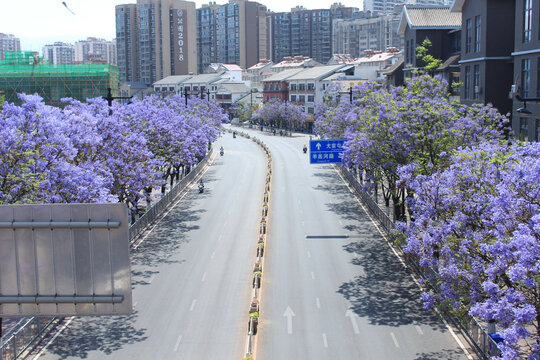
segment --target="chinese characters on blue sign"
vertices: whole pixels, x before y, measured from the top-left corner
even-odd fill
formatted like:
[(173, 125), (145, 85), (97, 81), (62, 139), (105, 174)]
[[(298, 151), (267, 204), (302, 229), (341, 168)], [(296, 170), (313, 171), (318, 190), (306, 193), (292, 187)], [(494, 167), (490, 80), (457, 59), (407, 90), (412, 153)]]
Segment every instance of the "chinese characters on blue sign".
[(343, 154), (343, 145), (346, 140), (310, 140), (310, 164), (342, 163)]

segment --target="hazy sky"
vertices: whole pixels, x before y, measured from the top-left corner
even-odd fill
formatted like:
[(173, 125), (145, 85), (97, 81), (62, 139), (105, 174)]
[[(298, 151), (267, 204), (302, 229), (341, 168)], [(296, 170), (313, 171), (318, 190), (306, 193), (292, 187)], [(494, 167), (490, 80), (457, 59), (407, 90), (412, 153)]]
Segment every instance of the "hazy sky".
[[(64, 7), (61, 0), (0, 0), (0, 33), (12, 34), (20, 38), (22, 50), (42, 51), (43, 45), (57, 41), (61, 41), (73, 43), (78, 40), (94, 37), (104, 38), (111, 41), (115, 36), (115, 18), (114, 9), (116, 4), (135, 3), (135, 0), (64, 0), (74, 14)], [(265, 5), (272, 11), (290, 11), (292, 6), (301, 5), (308, 9), (329, 8), (331, 4), (339, 1), (335, 0), (262, 0), (257, 1)], [(343, 5), (362, 8), (363, 0), (340, 0)], [(210, 1), (204, 0), (196, 0), (196, 8)], [(219, 4), (226, 4), (226, 0), (215, 0)]]

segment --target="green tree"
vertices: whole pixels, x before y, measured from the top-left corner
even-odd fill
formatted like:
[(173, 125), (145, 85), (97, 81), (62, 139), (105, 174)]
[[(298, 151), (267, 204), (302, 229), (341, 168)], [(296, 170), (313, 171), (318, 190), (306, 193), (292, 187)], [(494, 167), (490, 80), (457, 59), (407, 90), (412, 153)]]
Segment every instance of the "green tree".
[(423, 61), (424, 65), (423, 70), (419, 71), (421, 73), (425, 73), (430, 74), (442, 64), (442, 60), (436, 58), (428, 52), (432, 45), (431, 40), (425, 39), (420, 46), (416, 47), (416, 57)]

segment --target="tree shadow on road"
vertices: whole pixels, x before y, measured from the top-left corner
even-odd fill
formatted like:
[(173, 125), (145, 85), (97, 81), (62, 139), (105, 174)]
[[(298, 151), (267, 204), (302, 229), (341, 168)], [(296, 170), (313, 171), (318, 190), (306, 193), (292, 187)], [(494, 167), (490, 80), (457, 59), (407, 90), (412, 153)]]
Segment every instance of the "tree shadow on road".
[(434, 352), (422, 353), (418, 353), (415, 358), (415, 360), (428, 360), (445, 359), (443, 360), (450, 359), (458, 359), (465, 358), (464, 352), (459, 349), (442, 349), (442, 350)]
[(360, 317), (369, 319), (370, 323), (375, 325), (398, 326), (414, 324), (424, 324), (440, 330), (445, 330), (443, 323), (430, 311), (423, 308), (420, 298), (420, 290), (411, 278), (408, 272), (397, 259), (380, 234), (376, 233), (375, 227), (367, 226), (372, 228), (371, 234), (361, 235), (362, 240), (344, 245), (344, 250), (356, 255), (351, 262), (362, 268), (362, 274), (349, 281), (342, 284), (337, 292), (343, 295), (352, 305), (351, 309)]
[(409, 271), (405, 269), (374, 225), (370, 218), (349, 190), (335, 171), (325, 171), (314, 174), (321, 178), (321, 185), (317, 186), (316, 190), (325, 191), (332, 195), (332, 202), (326, 203), (326, 208), (344, 220), (348, 220), (353, 223), (344, 225), (350, 238), (359, 239), (342, 247), (345, 251), (354, 255), (352, 263), (359, 267), (358, 275), (351, 280), (342, 284), (337, 291), (345, 297), (352, 305), (351, 309), (360, 317), (367, 318), (373, 325), (399, 326), (414, 324), (426, 325), (444, 331), (445, 327), (438, 317), (432, 312), (423, 308), (420, 298), (420, 290), (411, 277)]
[[(103, 316), (76, 318), (63, 332), (59, 340), (52, 342), (47, 349), (49, 353), (55, 354), (61, 359), (65, 359), (71, 357), (82, 359), (88, 358), (90, 351), (99, 351), (105, 354), (109, 355), (116, 351), (120, 350), (124, 345), (145, 341), (147, 338), (145, 329), (135, 329), (134, 324), (137, 314), (136, 310), (131, 316), (113, 316), (111, 317)], [(54, 336), (53, 332), (48, 336)], [(58, 331), (59, 325), (55, 331)], [(35, 352), (40, 351), (37, 348)]]

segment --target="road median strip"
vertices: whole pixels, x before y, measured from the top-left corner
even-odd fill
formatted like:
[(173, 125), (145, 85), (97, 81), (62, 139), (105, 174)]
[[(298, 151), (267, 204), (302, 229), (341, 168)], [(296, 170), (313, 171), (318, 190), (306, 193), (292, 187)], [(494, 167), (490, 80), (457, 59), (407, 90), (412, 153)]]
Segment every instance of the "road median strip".
[(246, 353), (243, 360), (254, 360), (253, 354), (254, 342), (254, 338), (257, 332), (259, 322), (260, 306), (260, 290), (262, 283), (264, 248), (268, 231), (268, 217), (270, 198), (270, 193), (272, 173), (272, 158), (268, 147), (260, 140), (245, 133), (229, 130), (235, 134), (252, 140), (256, 143), (264, 150), (267, 157), (267, 171), (263, 197), (262, 214), (257, 242), (256, 260), (253, 269), (253, 278), (252, 282), (253, 292), (253, 296), (249, 307), (248, 318), (248, 327)]

